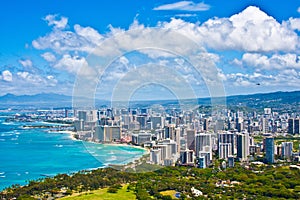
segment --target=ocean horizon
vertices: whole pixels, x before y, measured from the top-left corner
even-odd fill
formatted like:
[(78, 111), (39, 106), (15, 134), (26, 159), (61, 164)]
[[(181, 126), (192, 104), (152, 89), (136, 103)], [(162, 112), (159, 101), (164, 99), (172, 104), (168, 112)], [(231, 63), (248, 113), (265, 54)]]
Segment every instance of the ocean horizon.
[(0, 191), (14, 184), (24, 185), (28, 184), (30, 180), (35, 180), (49, 176), (65, 173), (69, 174), (84, 170), (106, 167), (111, 164), (126, 164), (140, 157), (147, 152), (143, 149), (134, 147), (127, 145), (117, 145), (101, 144), (76, 140), (72, 139), (71, 134), (56, 132), (50, 132), (46, 129), (37, 128), (31, 129), (25, 129), (21, 126), (28, 125), (32, 125), (43, 124), (43, 122), (5, 122), (5, 119), (11, 115), (8, 113), (0, 113)]

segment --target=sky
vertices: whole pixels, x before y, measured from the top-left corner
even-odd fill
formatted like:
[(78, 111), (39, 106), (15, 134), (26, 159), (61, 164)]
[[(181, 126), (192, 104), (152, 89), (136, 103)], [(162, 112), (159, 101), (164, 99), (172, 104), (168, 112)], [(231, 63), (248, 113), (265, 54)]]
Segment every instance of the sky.
[(137, 99), (180, 98), (200, 97), (274, 92), (279, 91), (294, 91), (300, 89), (300, 63), (299, 59), (300, 41), (300, 0), (280, 1), (247, 1), (233, 0), (225, 2), (216, 0), (198, 1), (164, 1), (142, 0), (121, 1), (71, 0), (12, 0), (2, 2), (0, 8), (0, 96), (9, 93), (18, 95), (44, 93), (54, 93), (72, 95), (79, 91), (83, 96), (91, 92), (100, 99), (121, 98), (119, 93), (129, 93)]

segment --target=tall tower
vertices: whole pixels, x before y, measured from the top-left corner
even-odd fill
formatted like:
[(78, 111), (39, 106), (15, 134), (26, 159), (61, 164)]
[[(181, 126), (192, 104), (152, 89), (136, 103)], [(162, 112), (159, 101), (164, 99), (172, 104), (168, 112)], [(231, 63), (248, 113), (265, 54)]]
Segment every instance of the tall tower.
[(250, 140), (249, 139), (249, 135), (246, 131), (245, 133), (239, 134), (237, 136), (237, 157), (242, 161), (248, 160), (247, 159), (249, 155), (249, 144)]
[(291, 119), (288, 119), (288, 133), (290, 134), (294, 134), (294, 125), (295, 127), (294, 123), (294, 119), (293, 118), (289, 118)]
[(292, 156), (293, 147), (293, 143), (291, 142), (282, 142), (281, 146), (282, 150), (281, 153), (282, 151), (282, 157), (285, 159), (290, 159)]
[(300, 119), (299, 118), (295, 118), (297, 119), (294, 119), (294, 134), (299, 134), (300, 132), (299, 131), (300, 125), (299, 121), (300, 123)]
[(269, 137), (265, 138), (265, 142), (266, 158), (265, 156), (267, 163), (274, 163), (274, 138), (272, 137)]
[(195, 153), (197, 157), (199, 156), (199, 152), (205, 152), (210, 153), (210, 160), (212, 160), (212, 145), (211, 134), (201, 133), (197, 134), (196, 133), (195, 140)]

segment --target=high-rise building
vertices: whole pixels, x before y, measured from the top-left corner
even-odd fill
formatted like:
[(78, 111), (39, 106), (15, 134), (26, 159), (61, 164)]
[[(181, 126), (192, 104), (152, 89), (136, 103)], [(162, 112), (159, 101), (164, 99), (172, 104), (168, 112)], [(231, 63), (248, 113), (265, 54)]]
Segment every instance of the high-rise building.
[(203, 122), (203, 129), (204, 131), (208, 131), (209, 126), (209, 122), (207, 118), (205, 118)]
[(263, 134), (264, 133), (268, 133), (269, 131), (269, 123), (267, 118), (262, 118), (261, 125)]
[(293, 143), (291, 142), (282, 142), (281, 146), (281, 150), (282, 158), (285, 159), (290, 159), (292, 157), (293, 149)]
[(265, 143), (266, 161), (268, 163), (274, 163), (274, 138), (272, 137), (269, 137), (265, 138)]
[(228, 157), (233, 155), (232, 152), (232, 144), (230, 143), (219, 143), (219, 158), (222, 159), (227, 159)]
[(150, 119), (152, 123), (154, 129), (156, 129), (164, 127), (164, 118), (160, 116), (151, 116)]
[(118, 126), (110, 126), (104, 125), (106, 126), (96, 126), (95, 129), (94, 139), (100, 141), (100, 142), (104, 142), (119, 141), (121, 138), (121, 128)]
[(150, 152), (150, 162), (153, 164), (161, 164), (162, 159), (161, 158), (161, 149), (151, 149)]
[(144, 142), (148, 142), (152, 141), (152, 134), (150, 132), (146, 132), (142, 131), (140, 133), (136, 134), (132, 134), (132, 143), (135, 144), (140, 145), (146, 143)]
[[(208, 150), (208, 154), (209, 152), (212, 156), (212, 145), (211, 134), (203, 133), (198, 133), (197, 135), (196, 133), (195, 140), (195, 154), (198, 158), (199, 154), (199, 152), (204, 152), (202, 151)], [(212, 160), (212, 158), (209, 159)]]
[(249, 142), (250, 142), (249, 138), (249, 134), (246, 132), (244, 133), (238, 134), (236, 135), (237, 139), (237, 158), (238, 158), (242, 161), (244, 161), (248, 159), (249, 153)]
[(219, 144), (222, 143), (230, 143), (231, 145), (230, 155), (233, 155), (234, 153), (234, 133), (228, 132), (223, 132), (218, 134), (218, 147), (220, 146)]
[(300, 120), (299, 118), (295, 118), (297, 119), (294, 119), (294, 134), (299, 134), (300, 132), (299, 133), (300, 129), (299, 131), (300, 127), (300, 122), (299, 124)]
[(191, 165), (189, 164), (194, 164), (194, 151), (192, 150), (185, 149), (187, 150), (180, 151), (180, 158), (181, 164), (186, 164)]
[(290, 134), (294, 134), (294, 130), (295, 128), (294, 124), (294, 120), (295, 119), (292, 118), (288, 119), (288, 133)]
[(186, 131), (186, 142), (187, 148), (191, 150), (195, 150), (195, 139), (196, 131), (194, 129), (190, 129)]
[(138, 117), (137, 115), (136, 121), (139, 122), (140, 126), (140, 129), (146, 129), (147, 127), (147, 115), (139, 115)]

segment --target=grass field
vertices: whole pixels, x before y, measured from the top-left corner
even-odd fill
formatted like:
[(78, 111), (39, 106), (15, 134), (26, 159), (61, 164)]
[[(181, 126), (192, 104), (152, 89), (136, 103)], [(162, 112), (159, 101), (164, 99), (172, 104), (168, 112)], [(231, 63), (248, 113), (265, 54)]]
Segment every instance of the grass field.
[(135, 200), (136, 198), (135, 194), (132, 191), (128, 192), (127, 191), (127, 185), (126, 185), (119, 189), (117, 193), (109, 193), (107, 192), (107, 188), (96, 190), (94, 191), (77, 194), (72, 195), (72, 196), (62, 198), (59, 200), (123, 200), (121, 199), (128, 200)]

